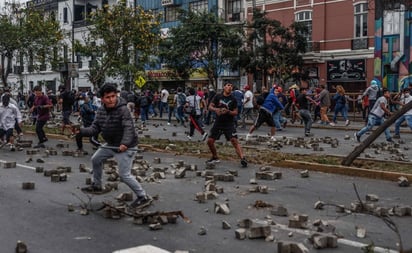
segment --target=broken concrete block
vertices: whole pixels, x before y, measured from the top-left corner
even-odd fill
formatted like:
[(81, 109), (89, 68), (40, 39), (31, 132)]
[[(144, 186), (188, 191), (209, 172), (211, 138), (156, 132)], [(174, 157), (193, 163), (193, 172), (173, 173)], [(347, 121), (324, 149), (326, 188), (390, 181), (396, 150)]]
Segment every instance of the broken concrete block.
[(307, 170), (303, 170), (305, 171), (301, 171), (300, 174), (302, 178), (308, 178), (309, 176), (309, 171)]
[(133, 193), (131, 192), (126, 192), (119, 194), (116, 198), (117, 200), (126, 201), (132, 201), (133, 199)]
[(249, 183), (252, 184), (257, 184), (256, 180), (257, 179), (253, 178), (249, 180)]
[(231, 229), (231, 226), (227, 221), (223, 220), (222, 223), (222, 228), (228, 230), (226, 229)]
[(408, 180), (409, 179), (403, 176), (402, 176), (398, 178), (398, 185), (401, 187), (409, 187), (410, 185), (410, 184)]
[(292, 242), (284, 241), (279, 241), (277, 245), (277, 253), (309, 253), (309, 250), (301, 243)]
[(51, 182), (59, 182), (60, 180), (60, 175), (58, 174), (53, 174), (49, 177), (51, 177)]
[(237, 225), (241, 228), (249, 228), (253, 223), (254, 222), (250, 219), (242, 219), (244, 220), (239, 220)]
[(337, 236), (314, 233), (314, 235), (313, 233), (309, 239), (309, 241), (314, 245), (312, 246), (316, 249), (335, 248), (338, 246), (337, 243)]
[(251, 227), (247, 230), (246, 234), (249, 239), (264, 238), (265, 238), (271, 235), (271, 229), (270, 225), (266, 222), (264, 222), (254, 221)]
[(214, 207), (215, 213), (223, 214), (227, 215), (230, 214), (230, 209), (228, 203), (225, 203), (215, 202), (215, 206)]
[(39, 158), (35, 160), (37, 161), (35, 162), (40, 163), (44, 163), (45, 161), (43, 159)]
[(289, 225), (287, 225), (291, 228), (299, 228), (306, 229), (307, 227), (308, 216), (306, 215), (293, 215), (289, 217)]
[(271, 180), (280, 179), (282, 177), (282, 173), (280, 172), (266, 171), (262, 171), (264, 172), (256, 172), (255, 175), (256, 179), (265, 180)]
[(74, 154), (75, 152), (71, 150), (63, 150), (62, 152), (62, 156), (74, 156)]
[(8, 168), (16, 168), (16, 162), (6, 162), (3, 164), (3, 168), (7, 169)]
[(280, 205), (275, 205), (271, 211), (271, 214), (277, 216), (287, 216), (288, 214), (288, 213), (287, 209), (283, 206), (279, 204)]
[(316, 201), (314, 205), (314, 209), (323, 210), (325, 203), (322, 201)]
[(395, 206), (394, 208), (393, 206), (393, 211), (394, 215), (402, 217), (403, 216), (411, 216), (411, 207), (407, 206)]
[(39, 166), (37, 167), (35, 167), (35, 172), (38, 173), (43, 173), (44, 172), (44, 168)]
[(366, 197), (366, 201), (375, 202), (379, 201), (379, 197), (375, 194), (367, 194)]
[(206, 235), (207, 233), (207, 232), (206, 228), (202, 226), (199, 231), (198, 234), (199, 235)]
[(16, 245), (15, 252), (18, 253), (25, 253), (29, 252), (27, 250), (27, 245), (22, 241), (18, 240)]
[(235, 230), (235, 235), (236, 239), (242, 240), (246, 239), (246, 229), (242, 228), (239, 228)]
[(317, 233), (318, 232), (327, 233), (334, 233), (336, 229), (336, 227), (326, 222), (320, 221), (322, 220), (318, 220), (313, 223), (313, 224), (316, 228)]
[(344, 213), (345, 211), (345, 206), (343, 205), (338, 205), (335, 207), (335, 211), (338, 213)]
[(362, 227), (358, 227), (360, 226), (356, 227), (356, 236), (359, 238), (365, 238), (366, 234), (366, 229)]
[(266, 243), (267, 242), (273, 242), (275, 238), (273, 234), (270, 235), (265, 238)]
[(156, 156), (153, 160), (153, 163), (156, 164), (160, 164), (161, 162), (161, 158), (157, 157)]
[(71, 212), (75, 211), (74, 205), (70, 203), (69, 203), (67, 207), (69, 212)]
[(66, 181), (67, 181), (67, 179), (68, 177), (66, 173), (61, 173), (63, 174), (59, 174), (59, 181), (63, 181), (61, 182)]
[(150, 230), (158, 230), (162, 229), (162, 225), (160, 223), (156, 223), (154, 224), (150, 224), (149, 226)]
[(22, 189), (29, 190), (34, 189), (35, 187), (35, 183), (33, 182), (23, 182), (22, 185)]
[(186, 168), (179, 168), (181, 169), (176, 169), (175, 172), (175, 178), (184, 178), (185, 176)]

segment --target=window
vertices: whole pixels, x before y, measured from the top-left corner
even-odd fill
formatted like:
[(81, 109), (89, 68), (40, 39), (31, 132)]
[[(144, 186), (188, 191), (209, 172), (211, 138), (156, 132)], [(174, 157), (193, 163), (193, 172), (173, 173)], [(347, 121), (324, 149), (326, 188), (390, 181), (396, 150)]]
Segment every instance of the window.
[(229, 0), (228, 3), (228, 8), (227, 6), (228, 14), (234, 14), (232, 13), (238, 14), (236, 13), (241, 13), (241, 8), (242, 10), (241, 4), (241, 0)]
[(303, 11), (295, 14), (295, 21), (301, 23), (303, 23), (307, 28), (307, 33), (303, 35), (308, 43), (307, 46), (307, 51), (312, 51), (312, 11)]
[(356, 4), (354, 7), (354, 16), (355, 34), (355, 38), (364, 37), (368, 36), (367, 35), (368, 29), (367, 25), (368, 15), (368, 4), (366, 3), (359, 3), (361, 4)]
[(64, 23), (68, 23), (68, 10), (66, 6), (63, 10), (63, 21)]
[(201, 13), (202, 12), (206, 12), (208, 9), (208, 1), (206, 0), (200, 0), (202, 1), (190, 2), (189, 5), (189, 10), (193, 12), (197, 12)]
[(165, 12), (165, 22), (169, 22), (176, 21), (178, 17), (178, 10), (181, 8), (177, 6), (169, 6), (171, 7), (166, 7)]
[(402, 19), (401, 18), (401, 13), (397, 11), (389, 10), (385, 10), (384, 13), (384, 27), (383, 32), (384, 30), (384, 35), (389, 35), (400, 34), (400, 24)]

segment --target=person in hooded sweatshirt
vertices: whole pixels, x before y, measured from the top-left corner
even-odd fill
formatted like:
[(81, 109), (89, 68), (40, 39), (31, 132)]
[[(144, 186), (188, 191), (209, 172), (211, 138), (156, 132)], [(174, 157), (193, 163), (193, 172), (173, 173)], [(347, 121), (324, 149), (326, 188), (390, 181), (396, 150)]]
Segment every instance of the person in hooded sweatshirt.
[(127, 106), (127, 102), (122, 98), (117, 96), (117, 88), (112, 84), (104, 84), (100, 90), (101, 100), (103, 104), (97, 111), (95, 118), (91, 126), (77, 130), (77, 134), (81, 136), (96, 136), (99, 132), (107, 144), (99, 147), (92, 157), (93, 183), (81, 189), (84, 193), (99, 194), (107, 192), (107, 188), (102, 186), (102, 182), (103, 162), (109, 158), (113, 157), (117, 160), (118, 164), (119, 175), (122, 181), (136, 194), (137, 198), (130, 206), (133, 208), (137, 208), (151, 201), (150, 197), (147, 196), (145, 191), (137, 180), (131, 174), (131, 170), (133, 163), (134, 157), (137, 151), (132, 149), (137, 146), (138, 140), (134, 125), (134, 121)]
[(374, 106), (374, 105), (376, 101), (379, 96), (379, 88), (376, 80), (372, 80), (369, 87), (366, 89), (362, 95), (362, 98), (366, 96), (368, 97), (369, 105), (368, 104), (369, 109), (368, 112), (370, 112)]

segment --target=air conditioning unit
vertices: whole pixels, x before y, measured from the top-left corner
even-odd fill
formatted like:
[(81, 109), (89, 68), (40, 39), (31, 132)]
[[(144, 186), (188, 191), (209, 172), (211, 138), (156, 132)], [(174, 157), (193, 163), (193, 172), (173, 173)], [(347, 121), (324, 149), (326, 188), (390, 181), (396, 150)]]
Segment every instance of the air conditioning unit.
[(174, 0), (161, 0), (162, 7), (163, 6), (173, 5), (174, 4)]

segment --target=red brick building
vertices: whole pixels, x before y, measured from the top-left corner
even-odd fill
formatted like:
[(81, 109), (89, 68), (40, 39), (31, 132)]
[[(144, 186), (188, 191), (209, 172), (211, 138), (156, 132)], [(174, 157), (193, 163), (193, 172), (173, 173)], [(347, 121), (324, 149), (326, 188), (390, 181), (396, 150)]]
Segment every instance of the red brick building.
[(255, 0), (248, 3), (248, 19), (252, 20), (252, 9), (253, 5), (267, 13), (267, 17), (281, 22), (284, 26), (288, 26), (294, 21), (304, 22), (309, 29), (310, 33), (308, 37), (308, 50), (304, 57), (305, 63), (303, 71), (309, 75), (309, 81), (301, 84), (312, 87), (321, 84), (327, 84), (328, 88), (333, 91), (333, 86), (340, 84), (348, 91), (358, 91), (365, 88), (368, 83), (373, 79), (374, 59), (374, 1), (355, 0)]

